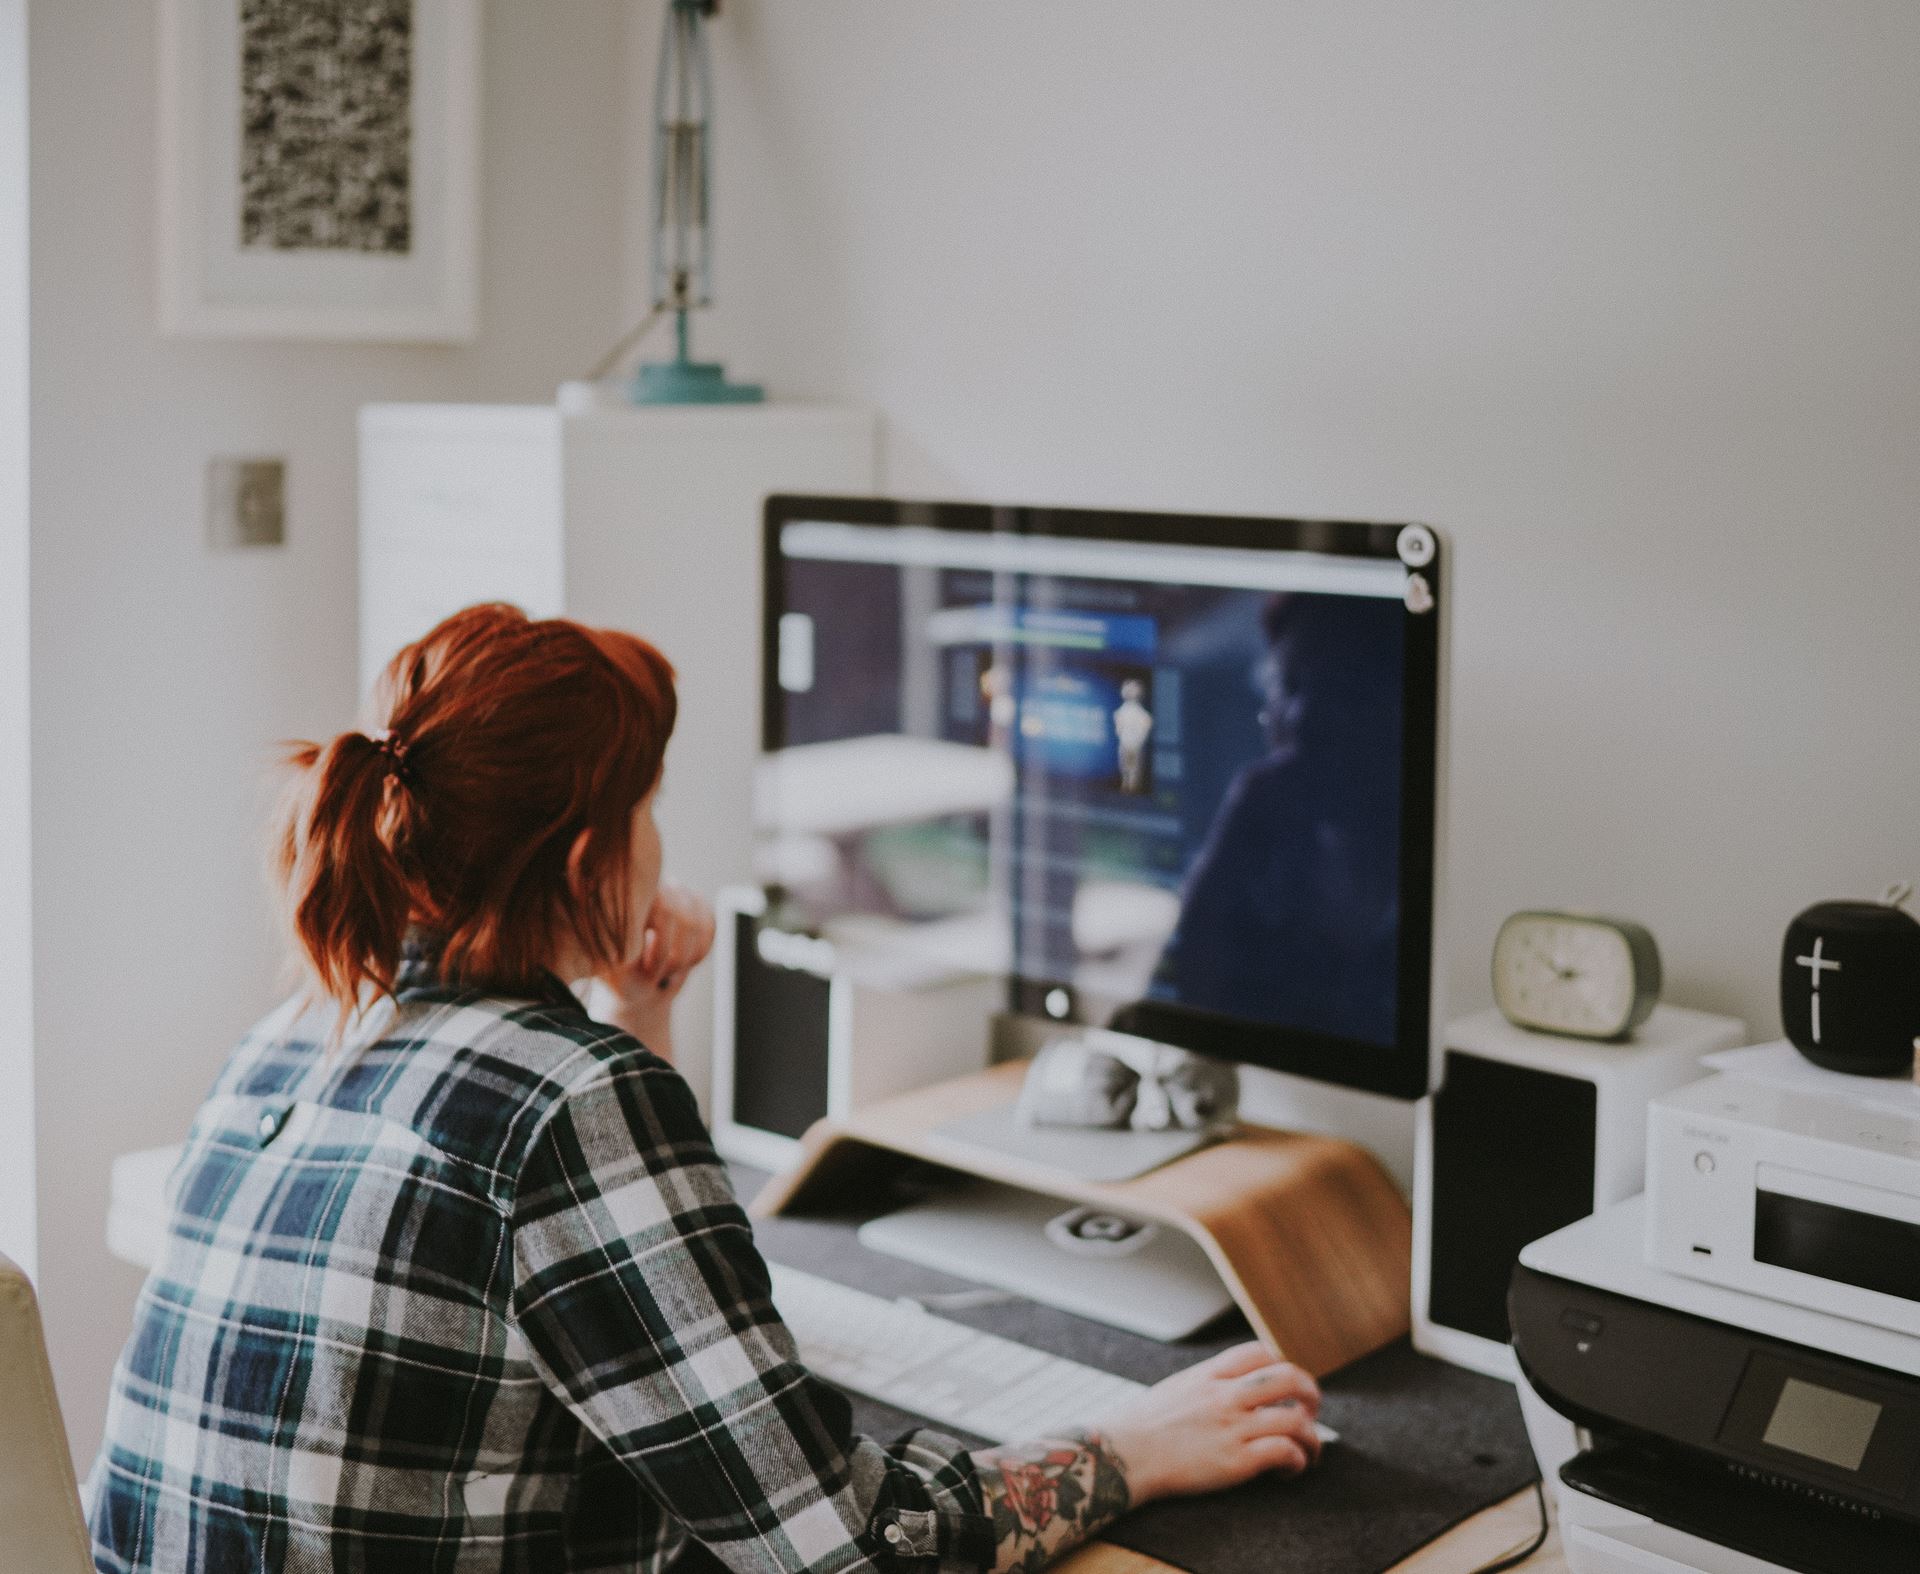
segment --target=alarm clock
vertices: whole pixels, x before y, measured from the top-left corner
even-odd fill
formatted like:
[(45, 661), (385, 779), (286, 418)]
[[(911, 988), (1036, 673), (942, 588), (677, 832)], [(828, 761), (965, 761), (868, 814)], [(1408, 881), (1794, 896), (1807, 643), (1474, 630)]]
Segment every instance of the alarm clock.
[(1786, 1036), (1807, 1059), (1828, 1070), (1871, 1076), (1903, 1075), (1913, 1070), (1920, 1031), (1920, 922), (1900, 907), (1910, 889), (1896, 886), (1881, 902), (1829, 901), (1808, 908), (1791, 922), (1782, 945), (1780, 968), (1781, 1017)]
[(1661, 967), (1657, 943), (1646, 927), (1621, 919), (1552, 911), (1522, 911), (1507, 918), (1497, 935), (1491, 963), (1494, 1000), (1506, 1017), (1520, 1027), (1574, 1037), (1607, 1040), (1624, 1039), (1652, 1013), (1661, 989)]

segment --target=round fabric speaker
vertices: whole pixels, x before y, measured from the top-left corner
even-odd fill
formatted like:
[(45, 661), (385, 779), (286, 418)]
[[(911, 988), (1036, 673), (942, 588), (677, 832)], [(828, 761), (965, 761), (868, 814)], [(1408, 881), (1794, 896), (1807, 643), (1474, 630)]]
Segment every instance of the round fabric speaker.
[(1884, 1076), (1912, 1074), (1920, 1033), (1920, 922), (1892, 902), (1832, 901), (1810, 907), (1795, 918), (1785, 934), (1780, 967), (1781, 1016), (1787, 1037), (1813, 1064), (1842, 1073)]

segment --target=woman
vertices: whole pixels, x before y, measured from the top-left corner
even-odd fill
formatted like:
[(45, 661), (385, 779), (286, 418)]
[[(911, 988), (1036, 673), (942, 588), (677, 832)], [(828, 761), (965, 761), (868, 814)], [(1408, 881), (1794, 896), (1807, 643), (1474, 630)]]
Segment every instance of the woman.
[[(574, 1571), (724, 1565), (735, 1570), (1034, 1569), (1137, 1503), (1309, 1464), (1318, 1396), (1309, 1378), (1250, 1344), (1158, 1385), (1096, 1428), (975, 1453), (926, 1429), (885, 1448), (851, 1432), (848, 1401), (805, 1371), (769, 1297), (768, 1273), (670, 1052), (669, 1011), (714, 934), (711, 914), (689, 895), (662, 884), (653, 807), (676, 707), (670, 667), (635, 637), (486, 605), (457, 614), (394, 659), (382, 687), (383, 729), (294, 750), (300, 781), (278, 839), (278, 871), (312, 986), (245, 1037), (199, 1114), (170, 1187), (170, 1242), (138, 1305), (88, 1494), (100, 1570)], [(618, 1003), (605, 1023), (587, 1016), (563, 981), (594, 975)]]

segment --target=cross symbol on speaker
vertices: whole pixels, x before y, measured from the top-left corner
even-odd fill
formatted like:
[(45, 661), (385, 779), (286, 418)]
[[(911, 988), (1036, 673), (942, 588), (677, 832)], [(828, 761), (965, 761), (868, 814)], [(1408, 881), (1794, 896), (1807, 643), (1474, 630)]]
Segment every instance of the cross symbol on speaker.
[(1813, 1041), (1818, 1044), (1821, 1040), (1820, 989), (1823, 971), (1841, 971), (1841, 963), (1823, 956), (1824, 937), (1816, 937), (1811, 954), (1798, 957), (1796, 963), (1809, 969), (1811, 984), (1811, 1029)]

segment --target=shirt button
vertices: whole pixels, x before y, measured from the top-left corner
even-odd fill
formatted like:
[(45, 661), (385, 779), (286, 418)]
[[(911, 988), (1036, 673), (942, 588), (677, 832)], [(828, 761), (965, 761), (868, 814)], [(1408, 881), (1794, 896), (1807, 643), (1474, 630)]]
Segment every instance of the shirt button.
[(896, 1546), (903, 1544), (907, 1539), (906, 1534), (900, 1525), (896, 1523), (887, 1525), (883, 1533), (886, 1540)]
[(279, 1133), (286, 1120), (286, 1109), (269, 1108), (262, 1111), (258, 1123), (258, 1133), (260, 1144), (264, 1146), (272, 1142)]

